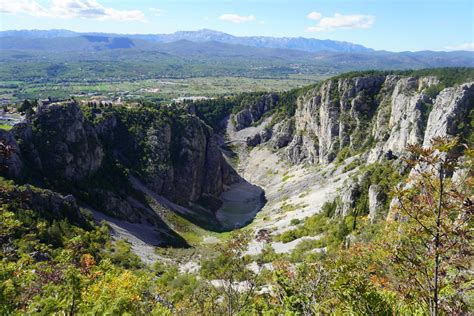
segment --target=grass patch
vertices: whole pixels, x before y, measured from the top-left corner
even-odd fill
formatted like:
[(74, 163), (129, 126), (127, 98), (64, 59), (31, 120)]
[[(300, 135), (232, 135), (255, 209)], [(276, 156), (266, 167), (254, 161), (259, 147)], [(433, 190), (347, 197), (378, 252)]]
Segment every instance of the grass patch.
[(281, 204), (280, 211), (281, 213), (285, 213), (290, 212), (295, 210), (304, 208), (310, 206), (307, 204), (303, 203), (293, 204), (285, 202)]
[(361, 161), (358, 159), (354, 159), (354, 160), (349, 163), (350, 164), (345, 165), (343, 169), (343, 173), (345, 173), (354, 169), (361, 165)]
[(312, 189), (308, 189), (297, 196), (299, 197), (297, 198), (303, 198), (309, 195), (309, 194), (311, 190)]
[(0, 124), (0, 129), (8, 131), (12, 129), (13, 126), (4, 124)]

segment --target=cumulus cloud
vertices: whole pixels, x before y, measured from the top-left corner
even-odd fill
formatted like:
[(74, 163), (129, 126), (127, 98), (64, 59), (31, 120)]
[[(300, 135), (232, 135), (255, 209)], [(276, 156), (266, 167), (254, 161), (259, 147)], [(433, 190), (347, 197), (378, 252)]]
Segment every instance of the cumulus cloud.
[(307, 16), (308, 19), (317, 20), (319, 20), (322, 16), (322, 14), (318, 12), (314, 11), (312, 12), (310, 12)]
[(8, 0), (0, 0), (0, 12), (8, 14), (25, 14), (33, 16), (41, 16), (57, 18), (80, 18), (106, 20), (131, 21), (145, 21), (145, 16), (140, 10), (119, 10), (101, 5), (95, 0), (52, 0), (48, 7), (43, 6), (34, 0), (18, 0), (14, 1)]
[(251, 15), (247, 16), (243, 16), (235, 14), (224, 14), (219, 17), (220, 21), (221, 20), (239, 24), (240, 23), (255, 21), (256, 20), (255, 16)]
[(332, 17), (325, 17), (319, 20), (318, 24), (316, 26), (308, 27), (307, 31), (313, 32), (332, 31), (338, 29), (348, 29), (363, 28), (361, 29), (369, 28), (372, 26), (375, 20), (375, 17), (370, 15), (345, 15), (337, 13)]
[(469, 51), (474, 51), (474, 42), (465, 42), (467, 43), (458, 44), (460, 45), (450, 46), (446, 47), (446, 49), (454, 51), (460, 51), (458, 50)]

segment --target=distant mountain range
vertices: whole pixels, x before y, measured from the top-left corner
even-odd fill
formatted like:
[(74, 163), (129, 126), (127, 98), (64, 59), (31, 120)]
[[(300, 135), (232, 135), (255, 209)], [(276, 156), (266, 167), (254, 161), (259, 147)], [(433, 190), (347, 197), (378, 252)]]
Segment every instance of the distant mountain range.
[[(385, 51), (378, 51), (361, 45), (343, 41), (325, 40), (312, 38), (296, 37), (243, 36), (236, 36), (223, 32), (207, 29), (203, 29), (196, 31), (180, 31), (170, 34), (127, 34), (96, 32), (78, 32), (62, 29), (54, 29), (50, 30), (12, 30), (0, 31), (0, 46), (5, 49), (5, 45), (1, 45), (5, 37), (28, 39), (70, 38), (83, 36), (91, 38), (97, 37), (120, 38), (126, 38), (136, 40), (142, 40), (155, 43), (170, 43), (184, 40), (198, 43), (211, 42), (216, 42), (264, 48), (274, 48), (298, 50), (308, 52), (351, 53), (391, 52)], [(440, 52), (428, 51), (432, 54), (436, 54)], [(421, 53), (419, 52), (400, 52), (403, 53)]]
[(0, 80), (9, 80), (13, 78), (35, 82), (54, 80), (110, 80), (158, 78), (168, 77), (243, 76), (265, 78), (279, 78), (302, 74), (325, 77), (346, 71), (376, 69), (381, 70), (410, 69), (441, 67), (474, 67), (474, 53), (465, 51), (447, 52), (422, 51), (418, 52), (399, 52), (377, 51), (352, 43), (302, 38), (244, 37), (240, 37), (210, 30), (203, 30), (192, 32), (177, 32), (172, 34), (134, 35), (99, 33), (79, 33), (66, 30), (22, 30), (0, 32)]
[(0, 37), (39, 38), (75, 37), (83, 35), (88, 35), (110, 37), (126, 37), (132, 39), (140, 39), (153, 42), (164, 43), (175, 42), (181, 40), (185, 40), (195, 42), (206, 42), (213, 41), (230, 44), (235, 44), (255, 47), (292, 49), (310, 52), (318, 52), (322, 51), (333, 52), (369, 52), (374, 51), (361, 45), (346, 42), (298, 37), (282, 37), (252, 36), (240, 37), (217, 31), (207, 29), (203, 29), (198, 31), (181, 31), (170, 34), (136, 34), (130, 35), (106, 33), (80, 33), (67, 30), (18, 30), (4, 31), (0, 32)]

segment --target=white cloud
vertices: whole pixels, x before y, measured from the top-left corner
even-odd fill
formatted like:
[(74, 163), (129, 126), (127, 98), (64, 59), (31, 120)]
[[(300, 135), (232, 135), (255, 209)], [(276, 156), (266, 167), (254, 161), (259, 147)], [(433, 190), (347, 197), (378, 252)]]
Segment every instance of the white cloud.
[(19, 0), (15, 1), (5, 0), (0, 0), (0, 13), (11, 14), (25, 13), (34, 16), (43, 16), (47, 15), (47, 10), (35, 1), (33, 0)]
[(319, 20), (322, 16), (322, 14), (318, 12), (314, 11), (312, 12), (310, 12), (307, 16), (308, 19), (317, 20)]
[(310, 27), (307, 28), (307, 31), (314, 32), (328, 31), (332, 31), (338, 29), (346, 29), (363, 28), (361, 29), (369, 28), (372, 26), (375, 20), (375, 17), (370, 15), (344, 15), (337, 13), (332, 17), (325, 17), (320, 20), (316, 26)]
[(118, 10), (113, 8), (105, 7), (94, 0), (51, 0), (49, 7), (44, 7), (34, 0), (17, 0), (14, 2), (10, 0), (0, 0), (0, 13), (13, 14), (25, 14), (33, 16), (43, 16), (57, 18), (80, 18), (106, 20), (131, 21), (145, 21), (145, 16), (140, 10)]
[(467, 43), (458, 44), (460, 45), (450, 46), (446, 47), (446, 49), (456, 51), (462, 50), (465, 51), (474, 51), (474, 42), (465, 42)]
[(155, 16), (159, 16), (163, 15), (164, 11), (160, 9), (156, 8), (151, 8), (149, 9)]
[(256, 19), (255, 16), (251, 15), (247, 16), (243, 16), (235, 14), (224, 14), (219, 17), (220, 21), (221, 20), (227, 21), (235, 23), (241, 23), (254, 21)]

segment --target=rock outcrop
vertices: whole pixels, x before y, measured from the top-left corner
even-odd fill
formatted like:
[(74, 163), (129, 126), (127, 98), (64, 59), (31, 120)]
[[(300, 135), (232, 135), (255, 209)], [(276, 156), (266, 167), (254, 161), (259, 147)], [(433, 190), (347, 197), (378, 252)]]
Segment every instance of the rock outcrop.
[[(417, 77), (394, 75), (376, 75), (370, 76), (329, 79), (299, 97), (296, 103), (296, 110), (294, 116), (283, 120), (273, 126), (270, 142), (275, 149), (285, 147), (285, 157), (294, 164), (307, 163), (329, 164), (344, 147), (353, 152), (366, 153), (368, 163), (379, 161), (386, 157), (396, 159), (404, 155), (408, 144), (428, 144), (433, 137), (441, 135), (455, 135), (463, 132), (458, 127), (466, 118), (473, 106), (474, 82), (444, 89), (435, 97), (428, 90), (434, 91), (439, 87), (440, 81), (435, 76)], [(256, 107), (257, 119), (263, 115), (261, 111), (269, 107), (262, 106), (262, 102), (258, 102), (239, 115), (240, 129), (257, 120), (243, 120), (242, 117), (252, 117), (249, 113)], [(249, 145), (253, 146), (264, 142), (260, 135), (248, 140)]]
[(74, 101), (63, 104), (39, 106), (36, 114), (32, 115), (29, 122), (17, 124), (12, 131), (20, 145), (21, 155), (30, 168), (48, 178), (63, 181), (81, 181), (93, 175), (101, 166), (104, 153), (94, 128), (85, 118), (78, 105)]
[(232, 183), (232, 170), (223, 157), (218, 145), (217, 136), (209, 129), (196, 117), (190, 117), (182, 134), (178, 141), (178, 145), (179, 151), (175, 158), (177, 159), (173, 168), (174, 199), (180, 204), (184, 205), (189, 202), (198, 202), (203, 199), (209, 205), (218, 205), (218, 198), (223, 191), (224, 185)]
[(275, 106), (278, 100), (278, 95), (274, 94), (269, 94), (261, 97), (255, 102), (246, 107), (234, 115), (235, 125), (236, 130), (240, 130), (250, 126), (261, 119), (263, 115)]
[(375, 97), (381, 89), (385, 79), (382, 75), (372, 77), (362, 77), (350, 79), (328, 80), (299, 99), (297, 105), (295, 116), (295, 136), (287, 149), (288, 157), (292, 162), (299, 163), (306, 161), (310, 163), (329, 163), (334, 159), (339, 151), (346, 146), (355, 147), (361, 146), (367, 139), (359, 135), (368, 128), (366, 123), (374, 114)]
[(225, 186), (234, 182), (237, 177), (235, 173), (225, 160), (219, 148), (217, 135), (197, 117), (192, 115), (181, 117), (179, 122), (153, 122), (150, 126), (143, 125), (143, 132), (139, 135), (130, 135), (128, 126), (117, 117), (112, 115), (104, 122), (97, 125), (100, 139), (107, 144), (113, 144), (110, 150), (116, 158), (126, 166), (139, 172), (141, 178), (150, 189), (176, 203), (187, 207), (191, 203), (203, 203), (215, 210), (220, 204), (218, 199)]
[(57, 220), (66, 218), (72, 222), (80, 224), (84, 224), (85, 220), (80, 211), (75, 198), (71, 195), (64, 196), (53, 191), (44, 189), (40, 189), (29, 185), (21, 186), (11, 185), (13, 186), (4, 186), (2, 191), (0, 189), (0, 201), (9, 201), (20, 204), (22, 209), (30, 209), (41, 214), (44, 217), (51, 220)]
[(381, 186), (376, 184), (372, 184), (369, 188), (368, 193), (369, 215), (369, 220), (373, 223), (378, 219), (385, 218), (386, 214), (385, 213), (384, 204), (386, 196)]
[[(135, 110), (91, 107), (86, 118), (76, 101), (62, 103), (40, 106), (25, 121), (16, 125), (11, 133), (0, 131), (0, 140), (13, 149), (12, 154), (0, 161), (7, 168), (1, 173), (15, 179), (25, 176), (55, 190), (76, 195), (84, 203), (105, 213), (136, 223), (145, 221), (154, 222), (161, 227), (163, 223), (151, 209), (142, 194), (129, 180), (128, 176), (133, 175), (155, 193), (175, 203), (189, 208), (198, 215), (202, 210), (210, 221), (217, 221), (214, 214), (222, 204), (221, 195), (228, 186), (240, 179), (224, 158), (219, 147), (219, 139), (212, 129), (196, 116), (181, 112), (174, 113), (143, 110)], [(267, 101), (261, 101), (263, 109), (268, 106)], [(145, 119), (136, 126), (137, 118)]]
[(290, 143), (293, 138), (294, 130), (294, 120), (290, 119), (277, 124), (273, 127), (271, 141), (272, 146), (277, 149), (279, 149), (285, 147)]
[(344, 217), (350, 214), (350, 210), (352, 210), (356, 204), (356, 200), (359, 198), (360, 194), (360, 187), (358, 183), (356, 182), (352, 182), (342, 193), (340, 202), (337, 207), (336, 211), (336, 215), (339, 216)]
[(21, 176), (23, 165), (20, 154), (20, 150), (16, 141), (11, 133), (4, 130), (0, 129), (0, 147), (1, 145), (0, 151), (4, 149), (5, 153), (0, 155), (0, 166), (3, 166), (0, 169), (0, 175), (4, 175), (8, 178), (17, 178)]
[[(474, 109), (474, 82), (461, 85), (462, 86), (444, 89), (437, 97), (433, 105), (433, 108), (429, 116), (423, 141), (423, 146), (429, 146), (433, 138), (438, 136), (455, 135), (462, 132), (459, 127), (459, 123), (463, 122), (468, 116), (470, 110)], [(468, 125), (469, 121), (467, 123), (462, 125)]]

